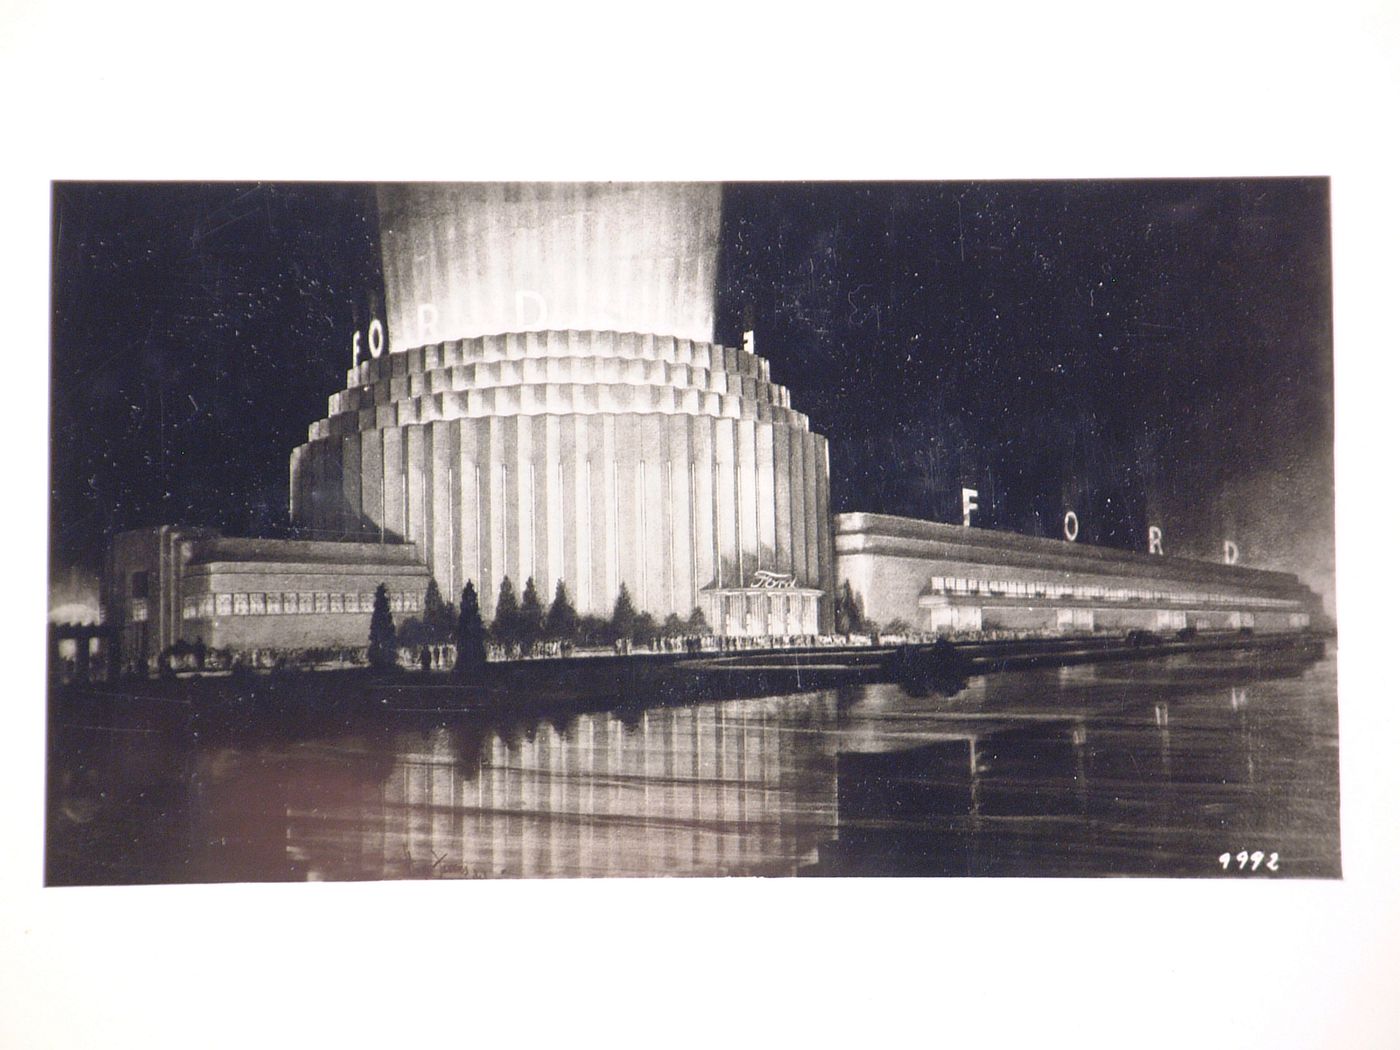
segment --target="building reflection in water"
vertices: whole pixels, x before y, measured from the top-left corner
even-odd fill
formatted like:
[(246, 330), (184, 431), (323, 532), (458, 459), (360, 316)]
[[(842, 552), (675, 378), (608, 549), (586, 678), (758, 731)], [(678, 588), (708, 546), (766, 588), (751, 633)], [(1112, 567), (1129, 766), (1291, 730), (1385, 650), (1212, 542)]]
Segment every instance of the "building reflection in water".
[[(348, 798), (328, 798), (324, 783), (287, 783), (286, 848), (310, 878), (534, 877), (750, 874), (790, 874), (815, 859), (817, 846), (836, 832), (834, 756), (821, 744), (836, 716), (834, 693), (797, 696), (638, 712), (630, 723), (616, 713), (579, 715), (560, 725), (545, 721), (524, 732), (488, 731), (480, 735), (444, 727), (395, 735), (393, 767), (381, 783), (364, 783)], [(347, 852), (342, 830), (355, 829), (359, 849)]]
[(1219, 659), (982, 675), (955, 696), (914, 696), (891, 684), (772, 698), (543, 718), (515, 725), (400, 711), (327, 733), (232, 732), (215, 741), (172, 722), (160, 729), (117, 707), (110, 718), (56, 726), (51, 743), (48, 884), (338, 879), (769, 874), (974, 875), (1215, 874), (1215, 857), (1258, 840), (1281, 852), (1285, 875), (1335, 876), (1340, 872), (1334, 663)]

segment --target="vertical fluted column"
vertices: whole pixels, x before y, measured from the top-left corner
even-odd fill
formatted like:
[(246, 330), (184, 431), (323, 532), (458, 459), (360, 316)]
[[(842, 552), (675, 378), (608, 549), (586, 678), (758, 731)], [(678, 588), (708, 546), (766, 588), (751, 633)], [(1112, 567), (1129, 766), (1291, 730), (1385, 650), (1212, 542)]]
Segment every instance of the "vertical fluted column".
[(615, 416), (615, 473), (617, 489), (617, 555), (620, 573), (619, 586), (625, 584), (637, 609), (645, 612), (648, 598), (643, 577), (643, 568), (646, 552), (639, 533), (643, 509), (641, 505), (642, 494), (639, 490), (639, 468), (641, 461), (641, 436), (639, 418), (631, 413)]
[(406, 506), (404, 516), (406, 538), (417, 545), (420, 555), (432, 565), (433, 552), (427, 529), (428, 524), (425, 520), (427, 484), (424, 426), (412, 425), (405, 428), (406, 464)]
[(806, 509), (805, 524), (806, 561), (802, 582), (804, 586), (819, 587), (820, 575), (818, 553), (820, 536), (819, 507), (817, 497), (819, 485), (817, 473), (817, 457), (814, 436), (809, 432), (803, 432), (803, 472), (805, 493), (804, 500)]
[(774, 468), (775, 563), (777, 571), (788, 573), (793, 571), (793, 538), (792, 498), (789, 471), (791, 430), (785, 426), (773, 426), (772, 430), (773, 440), (772, 453)]
[(518, 596), (522, 594), (526, 581), (535, 575), (534, 561), (536, 550), (534, 501), (537, 477), (534, 469), (532, 416), (511, 416), (507, 442), (513, 438), (514, 452), (506, 459), (511, 469), (507, 479), (512, 482), (508, 510), (513, 526), (509, 532), (516, 556), (510, 560), (508, 572), (512, 575)]
[(803, 451), (805, 432), (795, 430), (790, 433), (788, 473), (790, 484), (792, 527), (792, 544), (793, 572), (801, 583), (806, 584), (807, 544), (807, 517), (809, 512), (806, 501), (807, 485), (805, 473), (805, 457)]
[(691, 445), (690, 456), (692, 491), (694, 546), (697, 585), (701, 590), (718, 584), (717, 541), (715, 530), (715, 507), (716, 495), (713, 487), (715, 452), (715, 419), (698, 415), (690, 420)]
[[(603, 519), (605, 528), (597, 549), (598, 562), (602, 563), (604, 584), (601, 603), (605, 610), (611, 610), (619, 589), (622, 578), (620, 546), (621, 530), (615, 420), (609, 415), (600, 418), (601, 430), (601, 441), (598, 471), (602, 475)], [(598, 487), (595, 483), (595, 499)]]
[(404, 512), (404, 446), (402, 430), (395, 428), (388, 428), (383, 431), (383, 477), (384, 529), (389, 538), (406, 539)]
[(453, 445), (456, 428), (452, 423), (437, 421), (427, 427), (430, 453), (431, 477), (428, 505), (429, 533), (433, 550), (434, 573), (445, 601), (455, 602), (460, 579), (456, 562), (456, 551), (461, 547), (455, 540), (461, 524), (455, 512), (459, 502), (452, 496), (456, 483), (456, 457)]
[(329, 533), (339, 536), (347, 531), (347, 518), (344, 505), (344, 476), (343, 445), (341, 439), (334, 437), (323, 439), (323, 477), (326, 528)]
[(592, 613), (597, 607), (591, 581), (591, 531), (593, 522), (591, 500), (591, 474), (588, 449), (588, 417), (580, 415), (571, 418), (566, 429), (569, 436), (569, 454), (572, 471), (572, 500), (567, 503), (565, 510), (566, 536), (566, 562), (572, 550), (572, 571), (569, 580), (576, 607), (580, 614)]
[(755, 428), (755, 476), (756, 494), (758, 566), (768, 569), (781, 569), (777, 562), (775, 497), (774, 426), (770, 423), (758, 423)]
[(667, 564), (669, 557), (669, 508), (665, 486), (666, 464), (670, 461), (667, 444), (668, 428), (663, 427), (664, 417), (652, 414), (639, 417), (641, 480), (642, 532), (638, 542), (643, 552), (639, 560), (649, 611), (660, 620), (668, 613), (675, 611), (669, 586)]
[(697, 604), (694, 571), (693, 531), (691, 497), (693, 485), (690, 474), (690, 436), (687, 416), (677, 415), (666, 418), (668, 437), (667, 481), (668, 485), (667, 500), (670, 513), (670, 577), (673, 607), (682, 618)]
[(511, 578), (517, 598), (521, 595), (524, 580), (519, 579), (520, 563), (520, 474), (518, 458), (518, 417), (500, 418), (500, 427), (493, 426), (492, 455), (497, 460), (495, 472), (500, 495), (493, 497), (493, 515), (499, 527), (493, 530), (493, 544), (500, 547), (496, 559), (499, 565), (497, 585), (506, 577)]
[(289, 470), (289, 506), (290, 519), (294, 525), (307, 525), (308, 511), (306, 496), (307, 457), (306, 453), (308, 445), (302, 445), (293, 449), (290, 459)]
[(736, 481), (735, 477), (736, 465), (735, 429), (731, 419), (716, 420), (714, 461), (716, 524), (718, 557), (717, 575), (721, 586), (737, 586), (738, 566), (740, 557)]
[(383, 445), (383, 431), (372, 429), (360, 434), (360, 476), (361, 482), (360, 505), (361, 512), (371, 533), (370, 539), (379, 539), (385, 528)]
[(342, 515), (342, 529), (359, 539), (363, 539), (364, 519), (361, 513), (361, 436), (358, 432), (344, 435), (340, 440), (341, 453), (339, 459), (341, 474), (340, 506)]
[(328, 487), (326, 479), (326, 444), (324, 440), (317, 440), (310, 443), (308, 451), (309, 461), (310, 492), (308, 502), (310, 514), (310, 526), (319, 533), (327, 528), (327, 491)]
[(817, 450), (816, 462), (818, 470), (817, 503), (819, 583), (822, 593), (818, 612), (819, 630), (826, 631), (834, 628), (835, 557), (830, 506), (829, 448), (825, 438), (818, 435), (814, 437)]
[(611, 574), (610, 559), (606, 544), (610, 534), (611, 497), (609, 460), (604, 436), (604, 419), (598, 416), (588, 416), (586, 420), (586, 437), (583, 482), (587, 520), (584, 538), (588, 543), (582, 568), (585, 584), (588, 590), (590, 607), (600, 615), (607, 615)]
[(467, 580), (471, 580), (484, 609), (481, 540), (484, 509), (481, 505), (478, 432), (481, 422), (463, 418), (452, 423), (457, 432), (458, 456), (457, 460), (458, 490), (457, 505), (460, 509), (458, 534), (459, 568), (458, 587), (464, 586)]
[(556, 416), (545, 416), (538, 419), (543, 431), (542, 455), (540, 459), (545, 481), (537, 507), (537, 517), (543, 537), (543, 548), (546, 555), (543, 568), (545, 578), (542, 582), (541, 601), (551, 603), (558, 581), (566, 579), (564, 530), (565, 479), (564, 460), (561, 442), (561, 419)]
[(484, 436), (487, 440), (484, 474), (487, 510), (484, 537), (487, 571), (488, 600), (494, 617), (495, 602), (508, 565), (505, 543), (509, 525), (505, 514), (506, 500), (505, 476), (506, 472), (505, 454), (503, 450), (505, 419), (492, 417), (487, 420), (487, 427)]
[(739, 498), (738, 513), (742, 568), (741, 585), (747, 585), (755, 570), (762, 567), (759, 545), (759, 533), (758, 526), (760, 511), (756, 481), (757, 471), (756, 428), (753, 420), (742, 419), (736, 422), (736, 449)]

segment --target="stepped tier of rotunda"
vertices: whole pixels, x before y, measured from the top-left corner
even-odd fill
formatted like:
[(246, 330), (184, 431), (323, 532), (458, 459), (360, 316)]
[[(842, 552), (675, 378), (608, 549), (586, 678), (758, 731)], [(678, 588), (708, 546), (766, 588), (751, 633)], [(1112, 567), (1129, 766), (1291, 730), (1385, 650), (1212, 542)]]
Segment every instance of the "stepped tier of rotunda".
[(510, 576), (518, 592), (530, 577), (547, 600), (561, 579), (580, 612), (607, 615), (624, 583), (638, 608), (658, 617), (689, 614), (706, 591), (731, 590), (774, 580), (833, 593), (827, 443), (791, 405), (788, 389), (771, 381), (769, 361), (745, 350), (671, 336), (595, 331), (546, 331), (453, 340), (360, 361), (292, 457), (292, 518), (319, 535), (359, 535), (416, 542), (444, 594), (454, 595), (472, 579), (490, 616), (501, 579)]

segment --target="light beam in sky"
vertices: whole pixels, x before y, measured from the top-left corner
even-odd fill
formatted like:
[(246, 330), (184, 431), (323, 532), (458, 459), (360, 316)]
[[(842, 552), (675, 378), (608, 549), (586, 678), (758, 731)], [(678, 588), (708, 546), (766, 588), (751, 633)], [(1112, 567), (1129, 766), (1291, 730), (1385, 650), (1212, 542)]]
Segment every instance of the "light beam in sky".
[(420, 345), (511, 332), (558, 330), (638, 332), (712, 342), (722, 190), (718, 184), (679, 183), (511, 184), (396, 184), (378, 189), (390, 353)]

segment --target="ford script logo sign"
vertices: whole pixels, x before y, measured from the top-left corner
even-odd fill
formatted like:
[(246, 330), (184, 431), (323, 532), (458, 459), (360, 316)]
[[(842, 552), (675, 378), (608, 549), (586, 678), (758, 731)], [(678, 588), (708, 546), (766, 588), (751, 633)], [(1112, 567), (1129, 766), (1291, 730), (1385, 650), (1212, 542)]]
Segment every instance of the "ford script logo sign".
[(796, 581), (794, 575), (763, 570), (756, 570), (751, 580), (750, 587), (766, 589), (795, 588)]

